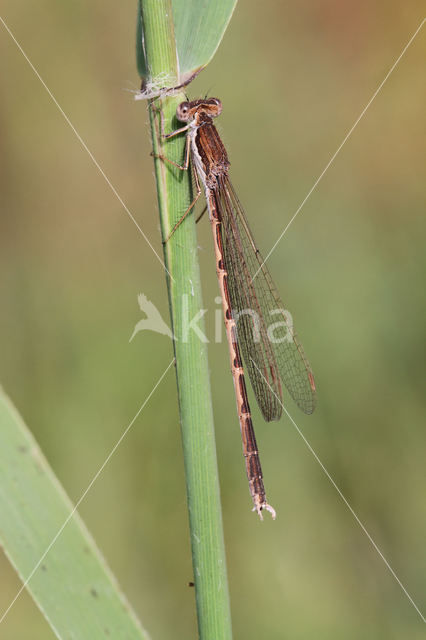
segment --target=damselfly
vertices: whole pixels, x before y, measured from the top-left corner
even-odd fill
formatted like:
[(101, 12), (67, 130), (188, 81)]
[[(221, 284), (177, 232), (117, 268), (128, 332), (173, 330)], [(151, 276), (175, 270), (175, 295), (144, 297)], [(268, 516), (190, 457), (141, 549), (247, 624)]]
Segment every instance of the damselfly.
[(186, 132), (185, 162), (181, 166), (161, 156), (184, 171), (191, 167), (197, 192), (194, 200), (169, 234), (169, 238), (193, 207), (204, 189), (213, 234), (217, 273), (220, 288), (243, 446), (246, 468), (254, 508), (262, 520), (262, 510), (269, 510), (275, 519), (275, 510), (267, 503), (256, 440), (250, 411), (244, 375), (243, 362), (247, 369), (256, 400), (266, 421), (278, 420), (282, 413), (282, 382), (300, 408), (306, 413), (312, 413), (315, 405), (315, 385), (312, 370), (293, 329), (292, 322), (279, 297), (269, 272), (255, 244), (243, 210), (228, 176), (230, 162), (226, 150), (212, 120), (221, 114), (222, 108), (220, 100), (211, 98), (180, 103), (175, 116), (186, 125), (164, 136), (168, 138)]

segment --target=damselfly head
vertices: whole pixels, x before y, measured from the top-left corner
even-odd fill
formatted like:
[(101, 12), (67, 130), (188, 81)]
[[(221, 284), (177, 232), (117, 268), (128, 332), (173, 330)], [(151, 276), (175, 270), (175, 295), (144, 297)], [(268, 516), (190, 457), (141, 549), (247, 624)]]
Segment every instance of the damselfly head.
[(222, 110), (222, 104), (220, 100), (216, 98), (209, 98), (207, 99), (203, 99), (191, 101), (187, 101), (180, 103), (178, 107), (177, 106), (176, 116), (179, 121), (188, 122), (194, 120), (197, 114), (203, 115), (212, 118), (219, 116)]

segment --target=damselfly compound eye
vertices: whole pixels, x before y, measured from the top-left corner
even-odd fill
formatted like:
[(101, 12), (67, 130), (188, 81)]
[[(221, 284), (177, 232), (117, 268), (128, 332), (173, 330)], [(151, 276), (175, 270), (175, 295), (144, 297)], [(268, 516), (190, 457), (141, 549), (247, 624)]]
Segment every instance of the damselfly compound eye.
[(208, 102), (210, 102), (209, 103), (213, 109), (212, 111), (211, 109), (211, 115), (212, 117), (216, 117), (220, 115), (222, 111), (222, 103), (219, 99), (215, 98), (210, 98)]
[(183, 102), (177, 107), (176, 116), (180, 121), (186, 121), (188, 117), (190, 111), (189, 104), (188, 102)]

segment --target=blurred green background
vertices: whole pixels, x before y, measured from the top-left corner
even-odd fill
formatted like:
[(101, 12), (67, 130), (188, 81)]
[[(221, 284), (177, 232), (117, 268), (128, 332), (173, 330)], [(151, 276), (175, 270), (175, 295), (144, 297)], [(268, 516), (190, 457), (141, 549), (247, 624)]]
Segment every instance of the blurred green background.
[[(288, 410), (418, 606), (425, 608), (425, 447), (423, 385), (424, 250), (424, 62), (426, 35), (423, 28), (270, 258), (269, 265), (311, 361), (318, 385), (319, 404), (313, 416), (305, 416), (289, 401)], [(0, 381), (23, 415), (71, 498), (76, 502), (173, 357), (170, 339), (143, 331), (129, 344), (134, 325), (142, 318), (136, 295), (142, 291), (169, 320), (163, 269), (1, 24), (0, 179), (1, 184), (0, 253)], [(210, 348), (209, 353), (235, 638), (256, 639), (367, 638), (388, 640), (425, 637), (421, 619), (287, 418), (269, 425), (253, 410), (268, 496), (278, 512), (278, 520), (261, 523), (251, 511), (226, 345), (214, 343), (215, 298), (218, 294), (208, 221), (201, 221), (198, 232)], [(208, 93), (221, 98), (225, 107), (218, 124), (230, 154), (233, 178), (263, 254), (267, 253), (422, 20), (422, 3), (382, 3), (324, 1), (295, 3), (246, 0), (239, 4), (215, 59), (187, 90), (192, 98)], [(136, 2), (17, 2), (2, 0), (2, 16), (159, 253), (161, 246), (145, 103), (135, 103), (129, 90), (139, 88), (134, 51)], [(152, 639), (196, 638), (194, 591), (186, 586), (192, 575), (174, 372), (170, 370), (79, 510)], [(49, 640), (55, 636), (25, 592), (2, 623), (0, 636), (9, 640)], [(0, 611), (8, 606), (21, 584), (4, 556), (0, 557)]]

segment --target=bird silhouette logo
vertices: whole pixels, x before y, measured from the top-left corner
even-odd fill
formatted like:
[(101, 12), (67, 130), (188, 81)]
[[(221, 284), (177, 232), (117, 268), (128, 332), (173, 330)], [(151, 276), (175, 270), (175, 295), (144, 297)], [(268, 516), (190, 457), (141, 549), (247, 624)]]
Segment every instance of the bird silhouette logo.
[(138, 295), (138, 303), (141, 310), (146, 314), (146, 318), (141, 319), (135, 326), (133, 333), (129, 340), (130, 343), (137, 333), (144, 330), (154, 331), (161, 334), (166, 335), (172, 339), (173, 339), (173, 333), (162, 318), (160, 313), (155, 306), (143, 293)]

